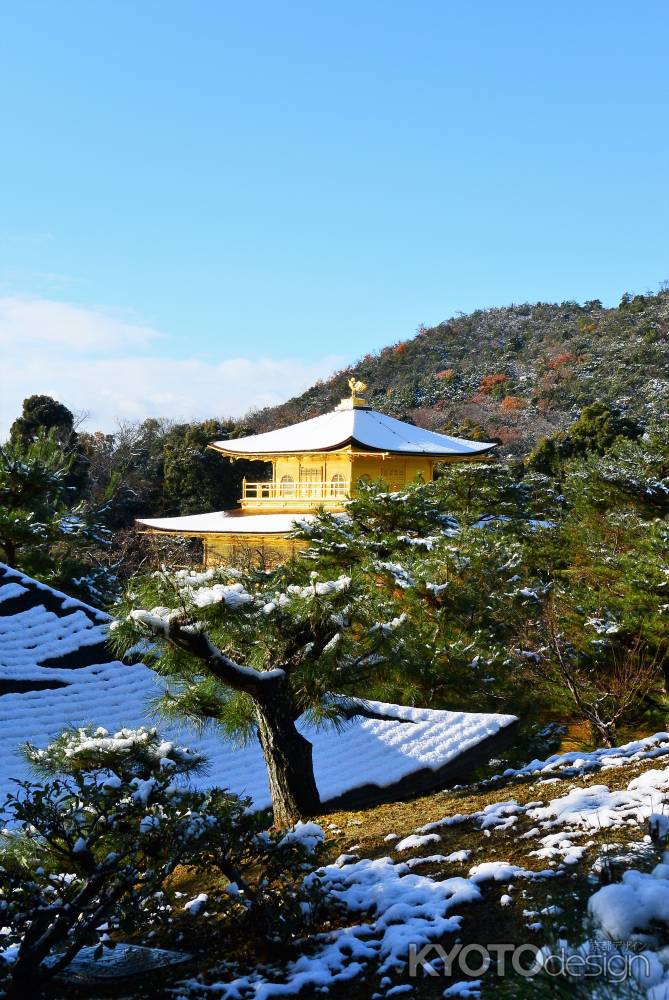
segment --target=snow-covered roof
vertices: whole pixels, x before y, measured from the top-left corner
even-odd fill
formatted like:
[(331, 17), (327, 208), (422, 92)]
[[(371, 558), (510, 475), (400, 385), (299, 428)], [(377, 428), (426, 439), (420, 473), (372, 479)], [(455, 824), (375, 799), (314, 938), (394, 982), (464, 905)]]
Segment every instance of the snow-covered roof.
[[(162, 683), (157, 674), (141, 664), (127, 665), (115, 660), (104, 646), (109, 617), (0, 564), (0, 801), (12, 786), (10, 778), (28, 777), (27, 765), (17, 748), (27, 740), (43, 747), (66, 726), (92, 724), (113, 731), (152, 723), (149, 704), (160, 692)], [(374, 703), (370, 705), (382, 718), (355, 717), (345, 731), (314, 730), (304, 723), (299, 726), (313, 743), (316, 779), (324, 801), (370, 783), (385, 789), (416, 772), (439, 769), (499, 733), (516, 720), (512, 716), (448, 712)], [(200, 734), (166, 725), (159, 728), (168, 737), (191, 745), (209, 757), (210, 767), (199, 783), (220, 786), (251, 797), (257, 809), (271, 804), (260, 744), (253, 743), (242, 749), (234, 749), (215, 732)]]
[(228, 455), (265, 455), (331, 451), (350, 445), (358, 447), (363, 450), (442, 458), (450, 456), (473, 457), (496, 447), (493, 443), (481, 442), (451, 437), (421, 428), (370, 409), (358, 407), (338, 410), (277, 430), (236, 439), (213, 442), (212, 447)]
[(233, 510), (214, 512), (202, 514), (152, 519), (138, 519), (137, 523), (153, 530), (172, 532), (183, 535), (193, 534), (288, 534), (296, 524), (308, 522), (313, 519), (313, 515), (290, 513), (246, 514), (241, 508)]

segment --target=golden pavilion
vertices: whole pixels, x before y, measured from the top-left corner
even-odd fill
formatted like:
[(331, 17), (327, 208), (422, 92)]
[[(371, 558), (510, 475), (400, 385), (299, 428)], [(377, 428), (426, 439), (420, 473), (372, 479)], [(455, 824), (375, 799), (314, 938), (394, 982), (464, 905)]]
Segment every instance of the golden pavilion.
[(231, 561), (237, 552), (263, 550), (285, 552), (299, 545), (290, 536), (295, 524), (310, 519), (317, 508), (341, 513), (361, 482), (381, 479), (394, 491), (417, 479), (432, 480), (436, 463), (474, 461), (496, 445), (451, 437), (414, 426), (371, 409), (361, 395), (367, 387), (354, 379), (348, 381), (351, 392), (332, 412), (277, 430), (227, 441), (213, 442), (210, 447), (233, 460), (241, 458), (271, 462), (272, 478), (262, 482), (243, 481), (239, 508), (195, 515), (141, 520), (137, 523), (151, 532), (203, 539), (205, 567)]

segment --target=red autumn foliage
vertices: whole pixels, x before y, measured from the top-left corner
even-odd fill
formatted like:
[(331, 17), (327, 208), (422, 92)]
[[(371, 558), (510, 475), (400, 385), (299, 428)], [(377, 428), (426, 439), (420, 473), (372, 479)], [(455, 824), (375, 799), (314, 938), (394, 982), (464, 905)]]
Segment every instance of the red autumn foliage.
[(479, 391), (484, 394), (488, 395), (508, 383), (508, 378), (506, 375), (499, 373), (485, 376), (480, 382)]
[(453, 377), (454, 373), (454, 369), (449, 368), (436, 373), (436, 378), (445, 380), (449, 380)]
[(525, 402), (522, 397), (510, 395), (501, 400), (500, 409), (504, 412), (511, 412), (521, 410), (525, 408)]
[(555, 370), (576, 360), (576, 356), (570, 352), (565, 352), (554, 356), (548, 363), (547, 367), (551, 370)]

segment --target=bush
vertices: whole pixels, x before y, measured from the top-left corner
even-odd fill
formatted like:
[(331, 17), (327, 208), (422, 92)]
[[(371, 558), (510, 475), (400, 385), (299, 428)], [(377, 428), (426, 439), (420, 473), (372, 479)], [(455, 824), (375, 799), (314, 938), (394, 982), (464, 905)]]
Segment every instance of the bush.
[(479, 392), (485, 395), (494, 395), (496, 396), (503, 395), (509, 381), (507, 376), (500, 373), (484, 376), (480, 383)]
[(142, 937), (160, 927), (169, 938), (181, 909), (183, 919), (192, 924), (194, 913), (185, 913), (169, 880), (180, 866), (189, 866), (211, 885), (218, 873), (222, 887), (205, 894), (207, 909), (218, 917), (207, 926), (207, 941), (233, 927), (243, 935), (247, 949), (288, 941), (304, 931), (311, 909), (298, 886), (307, 851), (319, 838), (320, 828), (309, 829), (308, 841), (296, 834), (279, 839), (262, 831), (259, 818), (247, 811), (248, 802), (219, 790), (205, 792), (188, 789), (182, 781), (205, 764), (201, 756), (160, 739), (155, 730), (124, 730), (111, 737), (104, 729), (66, 731), (44, 751), (28, 745), (24, 752), (35, 770), (46, 777), (42, 782), (18, 781), (20, 792), (8, 796), (3, 812), (10, 825), (0, 844), (0, 863), (3, 877), (0, 916), (5, 929), (0, 975), (6, 979), (8, 998), (37, 997), (46, 984), (69, 964), (82, 947), (113, 948), (119, 933)]
[[(566, 365), (571, 363), (576, 360), (576, 356), (570, 352), (562, 352), (551, 358), (547, 365), (550, 370), (557, 370)], [(596, 328), (596, 324), (589, 324), (594, 329), (588, 329), (588, 332), (593, 332)]]
[(500, 409), (504, 412), (512, 412), (522, 410), (525, 406), (525, 402), (522, 397), (510, 395), (505, 397), (500, 404)]

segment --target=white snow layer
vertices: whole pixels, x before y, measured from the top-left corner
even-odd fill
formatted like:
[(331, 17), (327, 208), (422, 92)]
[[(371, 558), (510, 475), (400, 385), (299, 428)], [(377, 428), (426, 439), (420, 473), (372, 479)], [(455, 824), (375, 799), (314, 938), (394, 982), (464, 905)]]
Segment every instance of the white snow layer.
[(138, 519), (137, 523), (153, 529), (182, 533), (241, 534), (285, 534), (291, 532), (295, 527), (313, 520), (313, 515), (290, 513), (246, 514), (243, 510), (230, 510), (174, 517), (147, 519)]
[(669, 925), (669, 853), (663, 862), (655, 866), (651, 873), (643, 873), (634, 869), (624, 872), (621, 883), (604, 886), (591, 896), (588, 905), (589, 912), (597, 926), (612, 940), (630, 940), (634, 933), (648, 929), (654, 921)]
[(495, 447), (493, 443), (481, 442), (456, 438), (424, 429), (372, 410), (358, 409), (338, 410), (277, 430), (237, 439), (214, 442), (214, 448), (228, 454), (275, 454), (330, 450), (351, 443), (377, 450), (412, 455), (428, 455), (438, 457), (444, 455), (473, 455), (485, 452)]
[(521, 778), (531, 775), (559, 775), (562, 779), (591, 772), (621, 767), (645, 759), (669, 755), (669, 732), (659, 732), (650, 736), (635, 740), (617, 747), (601, 747), (591, 751), (572, 751), (552, 755), (544, 760), (536, 759), (518, 769), (507, 769), (496, 778)]
[[(402, 973), (406, 966), (409, 948), (413, 943), (417, 948), (459, 931), (462, 917), (455, 910), (463, 905), (482, 900), (481, 891), (469, 880), (459, 877), (438, 881), (412, 873), (406, 864), (394, 864), (389, 857), (352, 861), (346, 855), (336, 862), (319, 869), (306, 877), (305, 883), (319, 883), (329, 897), (343, 905), (350, 916), (359, 918), (353, 925), (333, 930), (322, 938), (322, 946), (313, 954), (305, 954), (287, 965), (285, 982), (273, 982), (258, 972), (228, 981), (215, 982), (203, 988), (195, 980), (180, 984), (184, 994), (193, 996), (212, 995), (219, 1000), (239, 1000), (243, 997), (252, 997), (258, 1000), (295, 995), (301, 990), (328, 992), (332, 986), (354, 980), (371, 965), (389, 986), (391, 974)], [(384, 996), (396, 995), (403, 991), (393, 986)]]
[[(65, 682), (66, 687), (0, 694), (0, 798), (12, 787), (10, 778), (27, 777), (27, 768), (17, 748), (27, 740), (43, 747), (66, 726), (101, 725), (111, 732), (143, 725), (151, 721), (149, 703), (160, 694), (162, 683), (154, 672), (140, 664), (129, 666), (117, 661), (76, 668), (41, 666), (44, 659), (76, 652), (80, 647), (97, 643), (103, 638), (108, 620), (98, 611), (96, 625), (78, 602), (53, 592), (70, 612), (62, 617), (39, 604), (10, 616), (0, 617), (0, 681)], [(354, 718), (341, 734), (332, 729), (312, 730), (306, 723), (299, 726), (313, 743), (316, 778), (323, 802), (369, 782), (385, 788), (420, 768), (437, 769), (515, 721), (513, 716), (438, 711), (370, 702), (369, 707), (384, 718)], [(262, 753), (257, 742), (238, 750), (225, 743), (219, 734), (211, 731), (203, 736), (167, 725), (159, 726), (166, 738), (186, 743), (209, 758), (210, 768), (200, 782), (220, 786), (251, 797), (257, 809), (271, 804)], [(5, 568), (5, 578), (34, 590), (35, 582)]]

